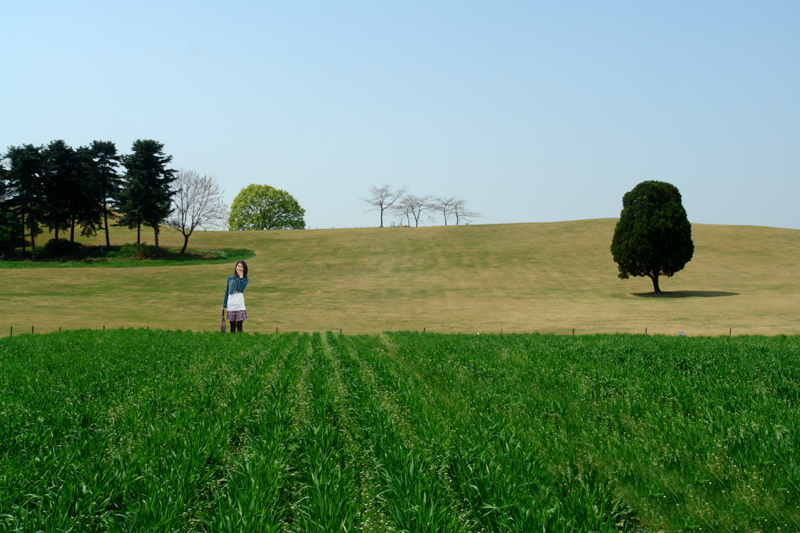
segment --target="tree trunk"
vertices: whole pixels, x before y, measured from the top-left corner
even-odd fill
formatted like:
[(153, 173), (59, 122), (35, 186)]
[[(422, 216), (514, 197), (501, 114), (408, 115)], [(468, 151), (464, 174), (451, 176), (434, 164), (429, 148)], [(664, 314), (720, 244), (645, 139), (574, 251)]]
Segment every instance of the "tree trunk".
[(141, 224), (138, 224), (137, 227), (137, 244), (141, 244), (140, 233)]
[(106, 239), (106, 243), (107, 251), (111, 250), (110, 249), (109, 229), (108, 226), (108, 218), (107, 207), (105, 201), (104, 202), (103, 206), (104, 208), (104, 220)]
[(74, 242), (75, 221), (75, 218), (72, 218), (71, 221), (71, 225), (70, 242)]
[(32, 260), (35, 261), (36, 259), (36, 252), (35, 237), (35, 233), (33, 228), (31, 228), (31, 236), (32, 246), (31, 244), (32, 252)]
[(155, 258), (159, 258), (159, 244), (158, 239), (159, 229), (157, 225), (154, 229), (155, 243)]
[(21, 210), (21, 217), (22, 225), (21, 223), (22, 231), (22, 256), (24, 260), (26, 248), (26, 236), (24, 230), (24, 224), (25, 226), (24, 217), (24, 210)]
[(183, 254), (184, 254), (188, 244), (189, 236), (190, 235), (184, 234), (184, 244), (182, 249), (180, 253)]
[(59, 236), (59, 229), (58, 225), (56, 225), (55, 230), (55, 240), (58, 240)]
[(652, 279), (654, 289), (654, 293), (659, 294), (663, 293), (662, 292), (659, 287), (658, 278), (659, 277), (657, 274), (655, 275), (648, 276)]

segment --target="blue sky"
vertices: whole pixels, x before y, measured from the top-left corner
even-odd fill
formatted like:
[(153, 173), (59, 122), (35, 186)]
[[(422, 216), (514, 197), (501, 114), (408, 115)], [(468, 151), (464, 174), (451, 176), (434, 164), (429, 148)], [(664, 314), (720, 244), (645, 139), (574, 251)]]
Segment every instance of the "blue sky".
[(655, 2), (374, 2), (32, 1), (0, 0), (0, 148), (62, 139), (74, 147), (108, 139), (126, 154), (138, 138), (163, 142), (176, 167), (216, 176), (229, 201), (250, 182), (288, 190), (305, 207), (308, 228), (375, 226), (380, 222), (361, 200), (370, 187), (387, 183), (420, 196), (457, 196), (482, 215), (475, 223), (545, 222), (619, 216), (622, 195), (643, 180), (667, 181), (679, 187), (691, 222), (800, 228), (800, 1)]

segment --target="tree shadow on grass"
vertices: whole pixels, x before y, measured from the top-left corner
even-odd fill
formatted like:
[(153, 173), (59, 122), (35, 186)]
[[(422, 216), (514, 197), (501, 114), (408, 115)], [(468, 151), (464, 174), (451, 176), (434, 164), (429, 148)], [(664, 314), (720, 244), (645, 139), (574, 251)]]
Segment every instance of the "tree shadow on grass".
[(644, 298), (702, 298), (717, 297), (738, 296), (740, 293), (720, 291), (663, 291), (662, 293), (658, 294), (654, 292), (642, 293), (632, 293), (632, 296)]

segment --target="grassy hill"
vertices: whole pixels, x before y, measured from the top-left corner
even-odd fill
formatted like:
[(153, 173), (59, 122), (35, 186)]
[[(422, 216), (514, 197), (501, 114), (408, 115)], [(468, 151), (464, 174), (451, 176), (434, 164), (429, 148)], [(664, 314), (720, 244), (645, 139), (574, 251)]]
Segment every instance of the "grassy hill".
[[(604, 219), (554, 223), (256, 232), (208, 232), (193, 234), (188, 245), (195, 248), (249, 248), (257, 253), (248, 261), (251, 280), (246, 295), (249, 318), (245, 331), (309, 331), (342, 329), (345, 334), (403, 330), (490, 333), (511, 332), (608, 333), (618, 332), (703, 335), (742, 334), (800, 334), (797, 312), (800, 307), (800, 231), (761, 227), (693, 225), (694, 257), (684, 270), (660, 283), (667, 296), (653, 297), (650, 279), (619, 280), (609, 249), (616, 219)], [(32, 324), (41, 332), (62, 328), (140, 327), (200, 330), (218, 328), (225, 278), (232, 273), (236, 257), (229, 264), (128, 268), (49, 268), (0, 270), (0, 302), (4, 310), (0, 335), (29, 331)], [(184, 241), (179, 233), (166, 227), (160, 237), (161, 245), (179, 246)], [(135, 242), (135, 232), (115, 228), (111, 244)], [(152, 232), (142, 232), (143, 240), (152, 244)], [(85, 241), (102, 244), (104, 236)]]

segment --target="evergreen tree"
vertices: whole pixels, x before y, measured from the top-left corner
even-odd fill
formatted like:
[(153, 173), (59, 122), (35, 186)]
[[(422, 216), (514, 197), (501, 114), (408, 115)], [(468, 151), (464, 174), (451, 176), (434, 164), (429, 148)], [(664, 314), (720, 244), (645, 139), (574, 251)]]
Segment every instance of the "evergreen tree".
[[(75, 198), (78, 186), (78, 167), (76, 155), (73, 149), (62, 140), (57, 140), (51, 142), (42, 152), (44, 166), (43, 199), (42, 223), (55, 233), (55, 238), (59, 239), (59, 232), (69, 229), (74, 216)], [(74, 243), (74, 231), (72, 240)]]
[(0, 250), (14, 249), (20, 241), (22, 230), (22, 225), (18, 213), (10, 200), (11, 196), (11, 190), (8, 184), (8, 172), (2, 160), (0, 160)]
[(168, 156), (163, 153), (163, 144), (152, 140), (138, 140), (133, 143), (132, 153), (121, 158), (126, 171), (126, 181), (121, 197), (120, 210), (123, 214), (121, 223), (131, 228), (144, 224), (154, 229), (156, 253), (154, 257), (159, 257), (159, 226), (169, 215), (172, 209), (172, 197), (175, 193), (170, 184), (175, 180), (175, 170), (165, 167), (172, 161), (172, 156)]
[(111, 208), (116, 204), (121, 187), (122, 181), (117, 171), (120, 160), (115, 144), (107, 141), (94, 141), (88, 149), (89, 153), (89, 162), (93, 181), (102, 207), (101, 211), (106, 238), (106, 246), (110, 247), (108, 219), (116, 216)]
[(5, 156), (9, 160), (10, 167), (6, 174), (7, 190), (6, 194), (10, 201), (19, 211), (23, 229), (22, 242), (23, 256), (25, 252), (25, 242), (24, 229), (28, 228), (31, 239), (32, 259), (36, 259), (35, 237), (42, 232), (40, 225), (46, 209), (44, 194), (45, 186), (45, 166), (42, 147), (37, 147), (29, 144), (18, 147), (10, 146)]
[(670, 277), (682, 269), (692, 258), (694, 249), (691, 233), (691, 225), (681, 201), (681, 195), (676, 187), (668, 183), (653, 181), (644, 181), (623, 196), (623, 208), (612, 239), (611, 250), (614, 260), (618, 265), (620, 279), (626, 279), (630, 276), (646, 276), (651, 278), (656, 295), (661, 293), (658, 281), (660, 275)]
[(71, 220), (72, 236), (70, 240), (74, 240), (74, 229), (76, 224), (81, 226), (81, 236), (92, 236), (96, 235), (98, 228), (102, 227), (103, 213), (102, 192), (97, 176), (93, 171), (93, 161), (90, 147), (80, 147), (75, 153), (75, 159), (77, 170), (77, 179), (75, 183), (76, 187), (72, 199), (72, 216)]

